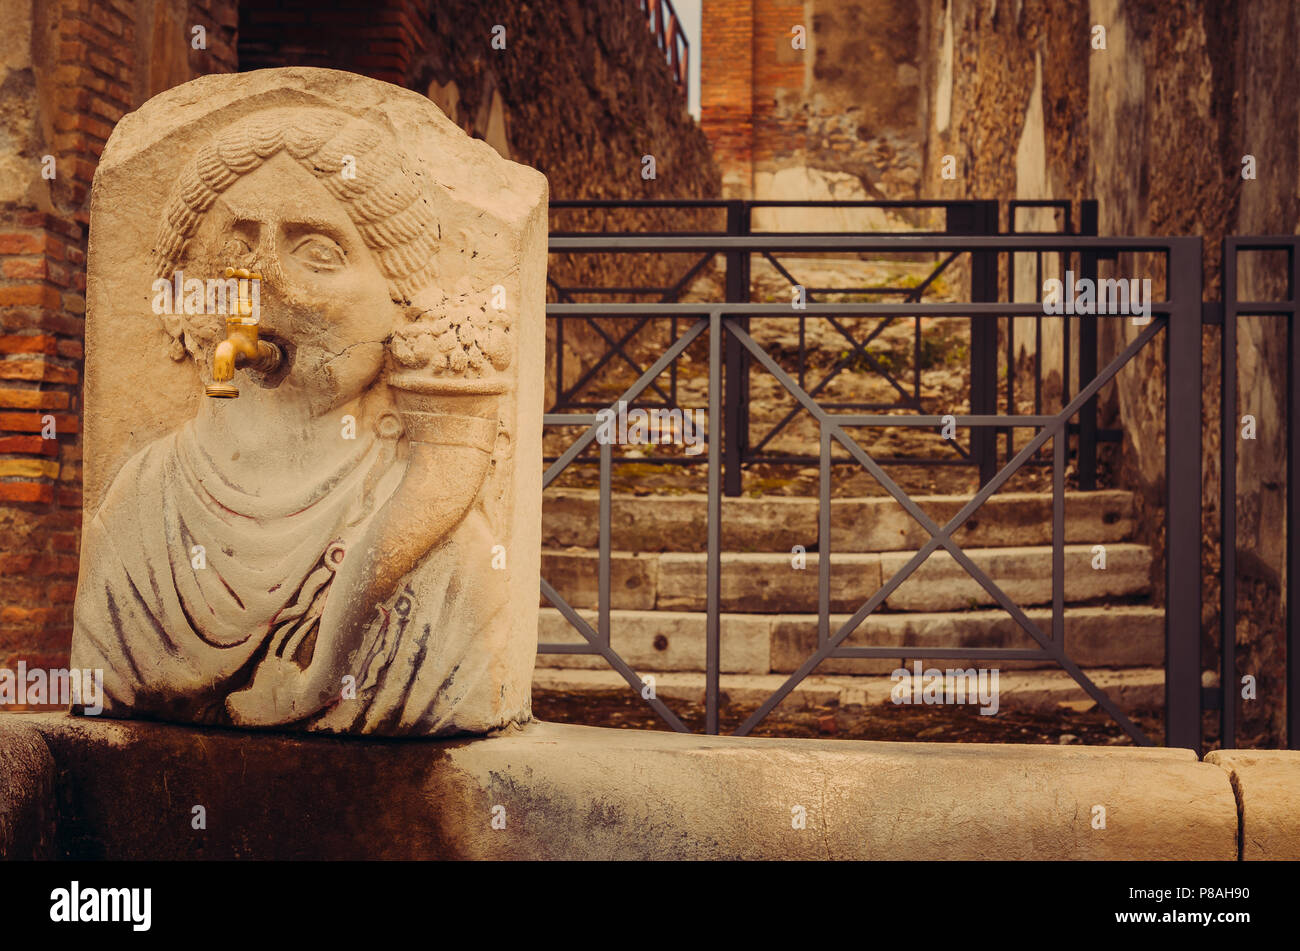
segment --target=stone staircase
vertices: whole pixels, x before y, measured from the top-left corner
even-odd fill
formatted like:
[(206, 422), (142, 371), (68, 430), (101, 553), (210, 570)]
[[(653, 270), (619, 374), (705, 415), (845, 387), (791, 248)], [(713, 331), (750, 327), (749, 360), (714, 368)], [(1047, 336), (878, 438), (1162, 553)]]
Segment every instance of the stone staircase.
[[(731, 700), (762, 700), (817, 648), (818, 504), (815, 498), (766, 496), (722, 500), (721, 668), (723, 689)], [(706, 496), (668, 495), (615, 495), (611, 503), (611, 644), (641, 676), (654, 673), (661, 697), (702, 698), (706, 621)], [(1158, 708), (1163, 696), (1164, 610), (1148, 603), (1152, 558), (1148, 547), (1133, 542), (1133, 500), (1124, 490), (1066, 494), (1065, 631), (1068, 654), (1127, 709)], [(887, 700), (891, 670), (913, 664), (907, 648), (937, 646), (1031, 648), (1038, 645), (947, 552), (936, 552), (845, 641), (846, 646), (897, 646), (896, 658), (829, 658), (795, 691), (795, 703), (871, 702)], [(1043, 629), (1051, 632), (1051, 496), (1003, 492), (990, 499), (954, 536), (965, 552)], [(928, 534), (890, 497), (833, 499), (832, 505), (831, 623), (833, 632), (922, 546)], [(551, 489), (543, 503), (543, 577), (595, 628), (598, 608), (598, 496), (593, 490)], [(1064, 704), (1083, 711), (1093, 702), (1050, 660), (983, 661), (999, 668), (1005, 703), (1047, 709)], [(578, 691), (626, 689), (626, 682), (597, 655), (539, 654), (535, 685), (542, 689)], [(541, 599), (540, 640), (549, 643), (584, 643), (558, 610)], [(916, 503), (941, 525), (969, 500), (963, 496), (922, 496)], [(924, 661), (927, 667), (981, 666), (978, 660), (959, 657)], [(1095, 568), (1096, 545), (1104, 546), (1105, 568)], [(803, 548), (805, 568), (795, 568), (797, 545)]]

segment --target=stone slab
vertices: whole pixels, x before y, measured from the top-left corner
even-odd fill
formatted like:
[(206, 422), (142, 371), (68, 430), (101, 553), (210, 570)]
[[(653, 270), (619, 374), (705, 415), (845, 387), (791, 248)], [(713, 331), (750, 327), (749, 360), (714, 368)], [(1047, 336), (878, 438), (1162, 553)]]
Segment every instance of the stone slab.
[[(816, 612), (818, 604), (818, 552), (802, 555), (802, 569), (788, 553), (724, 552), (721, 557), (721, 606), (724, 611), (743, 613), (783, 613)], [(611, 602), (614, 609), (705, 611), (707, 604), (707, 555), (702, 552), (635, 553), (614, 550), (611, 554)], [(1065, 593), (1067, 602), (1138, 597), (1150, 588), (1151, 552), (1145, 545), (1121, 543), (1107, 546), (1107, 568), (1094, 571), (1091, 547), (1065, 546)], [(886, 598), (886, 607), (892, 611), (949, 612), (996, 605), (993, 597), (944, 550), (935, 552)], [(1035, 547), (967, 549), (966, 553), (1017, 605), (1050, 605), (1052, 593), (1051, 548)], [(844, 552), (831, 555), (830, 610), (849, 614), (856, 610), (915, 555), (911, 552), (858, 553)], [(574, 608), (597, 608), (598, 552), (576, 549), (542, 551), (543, 575)]]
[[(633, 551), (698, 552), (706, 546), (707, 496), (699, 494), (641, 497), (615, 493), (611, 499), (611, 536), (614, 547)], [(723, 498), (721, 528), (723, 548), (734, 552), (788, 552), (795, 545), (811, 546), (817, 540), (818, 500), (813, 497)], [(892, 497), (838, 499), (832, 500), (832, 536), (836, 552), (872, 552), (919, 548), (930, 536)], [(1043, 493), (1001, 493), (988, 500), (953, 536), (962, 547), (993, 547), (1051, 544), (1051, 496)], [(1132, 494), (1118, 489), (1086, 493), (1066, 492), (1066, 542), (1090, 545), (1130, 539), (1134, 527)], [(598, 495), (594, 490), (549, 488), (543, 500), (543, 544), (549, 547), (598, 547)], [(914, 501), (941, 525), (952, 517), (970, 500), (963, 496), (918, 496)]]
[(159, 93), (116, 123), (94, 173), (87, 254), (83, 424), (85, 517), (69, 666), (103, 671), (104, 709), (117, 716), (328, 732), (421, 735), (485, 733), (528, 718), (540, 555), (541, 423), (545, 369), (546, 178), (468, 135), (420, 93), (346, 71), (295, 67), (206, 75)]
[[(547, 550), (542, 553), (541, 576), (574, 608), (596, 608), (599, 603), (598, 559), (596, 552)], [(658, 555), (623, 552), (610, 552), (611, 608), (648, 610), (655, 608), (659, 573)], [(540, 604), (543, 608), (551, 606), (545, 596), (540, 596)]]
[[(24, 719), (44, 736), (60, 772), (60, 854), (80, 858), (147, 859), (859, 859), (1201, 859), (1230, 860), (1236, 856), (1237, 809), (1228, 775), (1184, 750), (927, 744), (716, 737), (537, 723), (487, 739), (379, 741), (352, 737), (297, 736), (31, 713)], [(207, 829), (192, 829), (193, 805), (206, 805)], [(1106, 828), (1092, 829), (1095, 806), (1105, 807)]]
[(1245, 860), (1300, 860), (1300, 750), (1221, 750), (1208, 753), (1204, 762), (1223, 768), (1230, 778), (1239, 803), (1241, 826), (1241, 858)]
[[(1006, 612), (995, 609), (968, 612), (873, 614), (845, 641), (846, 646), (898, 646), (898, 655), (885, 658), (827, 658), (817, 669), (824, 674), (886, 674), (911, 661), (907, 647), (952, 647), (957, 653), (944, 664), (969, 668), (989, 662), (958, 653), (962, 647), (1036, 648), (1037, 644)], [(1065, 613), (1067, 654), (1082, 667), (1153, 668), (1164, 664), (1164, 615), (1162, 609), (1140, 605), (1068, 607)], [(817, 615), (722, 613), (722, 673), (793, 673), (817, 648)], [(611, 610), (611, 637), (615, 650), (636, 669), (703, 672), (706, 616), (702, 612)], [(539, 615), (539, 641), (546, 643), (587, 643), (557, 609), (543, 606)], [(604, 670), (608, 665), (598, 655), (538, 653), (538, 666)], [(1052, 660), (999, 660), (995, 665), (1005, 671), (1058, 667)], [(1050, 636), (1051, 610), (1030, 607), (1025, 614)], [(830, 615), (832, 634), (850, 619), (847, 613)], [(578, 614), (596, 628), (597, 611), (580, 608)]]
[[(1092, 569), (1094, 555), (1090, 545), (1066, 545), (1064, 553), (1064, 590), (1066, 602), (1144, 595), (1150, 588), (1151, 554), (1147, 546), (1125, 543), (1106, 545), (1106, 569)], [(934, 551), (885, 601), (889, 609), (903, 611), (949, 611), (996, 604), (994, 597), (965, 570), (947, 551)], [(966, 550), (965, 554), (1013, 601), (1020, 605), (1049, 604), (1052, 596), (1052, 568), (1050, 547), (1010, 547)], [(882, 576), (887, 581), (911, 559), (915, 552), (891, 552), (880, 555)]]
[[(764, 613), (818, 609), (818, 555), (810, 552), (803, 557), (804, 568), (795, 568), (791, 555), (762, 553), (723, 553), (721, 560), (720, 602), (724, 611)], [(707, 608), (707, 556), (702, 553), (664, 553), (659, 556), (659, 584), (655, 606), (669, 610), (702, 611)], [(881, 586), (881, 556), (873, 554), (845, 553), (833, 556), (830, 583), (830, 606), (832, 611), (854, 611)]]
[[(910, 663), (905, 647), (965, 647), (1036, 648), (1040, 645), (1003, 610), (937, 613), (872, 614), (845, 640), (844, 646), (900, 646), (899, 657)], [(1122, 605), (1111, 607), (1068, 607), (1064, 614), (1067, 654), (1082, 667), (1153, 667), (1164, 663), (1164, 611), (1147, 606)], [(817, 647), (817, 616), (793, 614), (774, 616), (772, 627), (772, 671), (783, 673), (794, 672)], [(824, 673), (868, 674), (890, 672), (898, 666), (898, 659), (846, 658), (831, 657), (817, 668)], [(1004, 670), (1056, 667), (1051, 660), (1003, 660), (992, 662), (957, 655), (944, 661), (944, 666), (996, 666)], [(1051, 609), (1030, 608), (1024, 613), (1051, 637)], [(831, 615), (831, 635), (849, 621), (849, 615)]]
[[(701, 613), (662, 611), (612, 611), (610, 630), (611, 647), (634, 669), (703, 671), (705, 667), (707, 616)], [(763, 615), (721, 614), (720, 667), (722, 672), (765, 674), (771, 669), (771, 618)], [(588, 643), (557, 609), (543, 607), (539, 616), (539, 643)], [(608, 669), (608, 662), (601, 655), (538, 653), (538, 666), (592, 669)], [(597, 611), (580, 610), (579, 615), (597, 630)]]

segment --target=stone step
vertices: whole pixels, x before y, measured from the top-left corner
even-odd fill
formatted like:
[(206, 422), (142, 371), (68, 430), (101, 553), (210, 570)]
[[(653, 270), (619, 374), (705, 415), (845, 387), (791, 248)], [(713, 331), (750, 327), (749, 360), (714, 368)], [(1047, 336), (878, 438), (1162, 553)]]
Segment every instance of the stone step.
[[(1035, 648), (1039, 645), (1003, 610), (949, 613), (873, 614), (844, 642), (844, 646), (899, 646), (898, 655), (890, 658), (828, 658), (816, 669), (819, 674), (886, 674), (913, 661), (906, 647), (957, 647)], [(1064, 612), (1066, 652), (1079, 666), (1125, 668), (1162, 666), (1164, 659), (1164, 611), (1139, 605), (1109, 607), (1071, 607)], [(817, 648), (817, 618), (815, 614), (764, 615), (725, 613), (721, 615), (720, 670), (725, 673), (761, 674), (794, 672)], [(704, 671), (707, 615), (697, 612), (614, 610), (610, 619), (610, 645), (634, 670)], [(585, 638), (555, 608), (542, 608), (539, 619), (539, 642), (551, 644), (586, 644)], [(609, 669), (600, 655), (538, 653), (538, 668)], [(979, 661), (957, 657), (941, 662), (947, 666), (997, 666), (1003, 670), (1057, 667), (1049, 660)], [(1025, 614), (1050, 638), (1051, 609), (1029, 608)], [(838, 614), (830, 616), (832, 636), (849, 620), (849, 615)], [(596, 630), (597, 612), (581, 609), (578, 614)]]
[[(1065, 671), (1022, 670), (998, 673), (998, 711), (1019, 710), (1050, 714), (1065, 708), (1084, 713), (1097, 705)], [(820, 675), (814, 673), (805, 678), (782, 702), (780, 709), (803, 709), (831, 706), (865, 706), (890, 704), (895, 681), (888, 676)], [(1160, 711), (1164, 702), (1164, 671), (1158, 667), (1123, 670), (1085, 669), (1085, 674), (1127, 713)], [(582, 694), (632, 690), (616, 671), (539, 668), (534, 672), (533, 690)], [(788, 679), (785, 675), (723, 674), (718, 680), (724, 704), (760, 704)], [(704, 674), (691, 672), (637, 671), (640, 677), (653, 677), (656, 695), (671, 705), (675, 700), (703, 705), (705, 691)], [(940, 670), (958, 665), (947, 661), (931, 661), (926, 664)]]
[[(815, 612), (818, 608), (818, 554), (807, 554), (805, 568), (796, 568), (789, 553), (728, 553), (722, 554), (721, 601), (723, 611), (761, 614)], [(611, 609), (702, 611), (706, 609), (706, 554), (618, 552), (611, 552)], [(1150, 587), (1151, 552), (1146, 546), (1130, 543), (1106, 544), (1106, 569), (1095, 569), (1092, 545), (1065, 545), (1064, 588), (1067, 603), (1143, 596)], [(937, 551), (886, 599), (885, 609), (897, 611), (952, 611), (995, 605), (994, 598), (945, 551)], [(1051, 547), (968, 549), (965, 554), (1015, 602), (1022, 606), (1050, 604), (1052, 576)], [(846, 553), (832, 553), (829, 605), (834, 612), (854, 612), (913, 556), (914, 552)], [(598, 608), (598, 553), (579, 549), (542, 552), (542, 575), (573, 608)]]
[[(620, 550), (644, 552), (699, 552), (707, 545), (707, 496), (698, 494), (636, 496), (617, 494), (611, 498), (611, 545)], [(744, 552), (789, 552), (797, 544), (811, 549), (818, 541), (818, 500), (812, 497), (723, 498), (721, 525), (723, 549)], [(832, 499), (832, 550), (846, 552), (876, 552), (918, 549), (930, 536), (892, 497)], [(1051, 544), (1052, 500), (1046, 493), (995, 493), (953, 536), (960, 546), (976, 548), (1013, 547)], [(1127, 491), (1109, 490), (1084, 493), (1067, 492), (1065, 502), (1066, 543), (1086, 544), (1111, 543), (1129, 540), (1134, 530), (1133, 496)], [(599, 547), (599, 497), (594, 489), (547, 489), (543, 506), (543, 544), (552, 548)], [(914, 501), (928, 515), (942, 526), (970, 500), (964, 496), (919, 496)]]

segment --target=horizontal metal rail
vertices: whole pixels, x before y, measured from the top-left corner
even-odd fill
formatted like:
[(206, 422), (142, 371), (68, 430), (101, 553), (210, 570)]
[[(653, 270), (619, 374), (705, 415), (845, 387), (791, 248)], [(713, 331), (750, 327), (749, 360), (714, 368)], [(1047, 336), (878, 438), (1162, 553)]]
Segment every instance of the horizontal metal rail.
[[(626, 303), (572, 304), (547, 304), (547, 317), (553, 319), (573, 318), (660, 317), (705, 315), (715, 312), (728, 316), (775, 317), (829, 319), (838, 316), (911, 316), (932, 317), (947, 316), (970, 317), (1043, 316), (1043, 305), (1039, 303), (885, 303), (847, 302), (840, 304), (810, 304), (804, 309), (792, 309), (790, 304), (648, 304)], [(1176, 304), (1167, 301), (1151, 301), (1151, 315), (1171, 315)], [(1097, 315), (1097, 319), (1132, 319), (1131, 315)], [(1198, 306), (1197, 321), (1201, 320)]]
[(612, 235), (606, 236), (553, 237), (548, 244), (550, 252), (643, 252), (740, 251), (761, 252), (765, 251), (876, 252), (893, 254), (955, 251), (1044, 251), (1049, 252), (1093, 250), (1115, 254), (1140, 252), (1169, 253), (1168, 239), (1137, 237), (1118, 238), (1045, 235), (954, 236), (933, 234), (893, 236), (881, 236), (874, 233), (848, 235), (779, 233), (758, 233), (739, 237), (722, 235), (673, 237)]

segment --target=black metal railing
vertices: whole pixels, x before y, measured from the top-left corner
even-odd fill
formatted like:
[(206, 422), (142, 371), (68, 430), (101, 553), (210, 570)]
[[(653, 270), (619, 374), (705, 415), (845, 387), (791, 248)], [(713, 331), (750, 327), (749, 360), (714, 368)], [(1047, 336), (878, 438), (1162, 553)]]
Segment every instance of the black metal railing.
[[(600, 408), (634, 404), (700, 338), (708, 341), (707, 466), (708, 493), (705, 697), (706, 732), (719, 732), (721, 544), (720, 517), (725, 480), (745, 455), (726, 452), (735, 429), (728, 429), (729, 396), (752, 368), (770, 374), (817, 423), (820, 518), (818, 647), (805, 661), (735, 732), (746, 735), (819, 664), (831, 657), (898, 657), (898, 645), (846, 647), (844, 641), (933, 553), (943, 548), (1038, 645), (1032, 648), (908, 647), (907, 656), (1051, 661), (1064, 670), (1141, 745), (1152, 740), (1069, 656), (1064, 627), (1065, 474), (1071, 433), (1082, 434), (1081, 416), (1097, 405), (1098, 394), (1135, 355), (1163, 335), (1166, 349), (1165, 646), (1165, 744), (1196, 749), (1201, 747), (1200, 609), (1201, 601), (1201, 240), (1197, 238), (1101, 238), (1067, 234), (974, 236), (958, 234), (749, 235), (553, 235), (552, 253), (723, 255), (728, 262), (728, 298), (732, 296), (732, 267), (755, 255), (791, 253), (849, 253), (965, 256), (972, 261), (972, 297), (988, 295), (992, 300), (808, 303), (804, 309), (742, 301), (638, 304), (564, 301), (548, 304), (547, 317), (561, 327), (563, 322), (672, 321), (675, 337), (616, 399), (599, 401)], [(996, 369), (997, 321), (1034, 317), (1067, 325), (1079, 317), (1045, 315), (1043, 303), (997, 301), (999, 259), (1020, 255), (1058, 255), (1057, 263), (1079, 259), (1080, 266), (1123, 253), (1144, 254), (1162, 262), (1166, 299), (1150, 301), (1150, 321), (1100, 369), (1081, 363), (1056, 412), (1019, 413), (1013, 399), (999, 412), (994, 386), (953, 421), (984, 445), (979, 492), (943, 526), (932, 520), (849, 432), (861, 427), (940, 427), (941, 417), (921, 414), (842, 412), (846, 407), (826, 405), (748, 333), (751, 317), (828, 321), (843, 316), (889, 318), (961, 317), (970, 319), (973, 334), (993, 343), (979, 354), (979, 370)], [(834, 443), (843, 448), (847, 463), (863, 466), (929, 535), (929, 540), (834, 632), (830, 625), (829, 580), (833, 569), (830, 485)], [(1050, 632), (1042, 630), (954, 541), (954, 533), (1017, 472), (1038, 458), (1050, 465), (1052, 499), (1052, 619)], [(610, 645), (611, 477), (617, 459), (609, 442), (597, 439), (598, 417), (575, 408), (562, 379), (544, 425), (553, 432), (575, 425), (583, 430), (546, 469), (543, 485), (550, 486), (571, 465), (585, 459), (599, 465), (598, 613), (594, 628), (543, 578), (542, 593), (583, 637), (586, 644), (541, 644), (541, 652), (599, 654), (642, 696), (643, 682)], [(1024, 442), (1008, 440), (1004, 459), (996, 458), (996, 434), (1023, 430), (1033, 434)], [(675, 730), (686, 730), (680, 719), (653, 695), (646, 700)], [(988, 217), (965, 223), (968, 228), (992, 227)]]
[[(941, 220), (941, 227), (918, 226), (906, 231), (864, 231), (851, 236), (866, 239), (999, 235), (1000, 206), (997, 201), (965, 200), (861, 201), (758, 201), (697, 199), (555, 201), (550, 208), (559, 216), (575, 211), (714, 213), (722, 217), (722, 229), (668, 232), (552, 230), (552, 254), (618, 254), (634, 249), (624, 242), (651, 238), (766, 237), (804, 238), (822, 234), (847, 240), (845, 233), (765, 231), (754, 227), (754, 213), (815, 209), (853, 213), (874, 212)], [(552, 272), (547, 278), (555, 302), (649, 299), (664, 303), (677, 302), (716, 259), (725, 267), (723, 300), (728, 303), (752, 303), (752, 262), (763, 260), (811, 305), (836, 297), (898, 298), (905, 303), (920, 303), (961, 256), (968, 259), (972, 303), (999, 300), (997, 253), (940, 251), (929, 274), (913, 286), (817, 286), (800, 282), (782, 247), (738, 244), (725, 249), (707, 242), (661, 246), (663, 255), (684, 254), (691, 260), (669, 284), (565, 284)], [(833, 315), (824, 318), (847, 346), (844, 352), (810, 384), (806, 313), (797, 311), (798, 349), (792, 370), (797, 381), (830, 410), (923, 412), (921, 318), (912, 317), (911, 380), (900, 380), (868, 347), (885, 329), (905, 318), (900, 311), (883, 317), (863, 340), (858, 338)], [(801, 466), (817, 465), (816, 455), (773, 451), (771, 446), (803, 409), (798, 405), (753, 439), (749, 378), (754, 364), (747, 349), (728, 341), (724, 351), (726, 390), (723, 409), (724, 495), (741, 495), (744, 470), (758, 463)], [(565, 366), (566, 317), (556, 319), (554, 386), (549, 413), (591, 409), (605, 404), (585, 394), (610, 366), (625, 365), (639, 373), (645, 365), (633, 355), (634, 341), (659, 318), (641, 316), (621, 332), (609, 333), (585, 311), (573, 317), (603, 342), (605, 349), (571, 380)], [(974, 466), (983, 484), (1016, 453), (1012, 428), (998, 427), (970, 434), (970, 447), (946, 440), (942, 455), (897, 455), (878, 460), (887, 465)], [(996, 413), (999, 397), (998, 322), (971, 320), (969, 334), (970, 412), (982, 415)], [(1119, 440), (1119, 430), (1098, 427), (1096, 400), (1091, 400), (1073, 426), (1078, 489), (1088, 491), (1097, 487), (1097, 443)], [(1076, 219), (1070, 201), (1008, 201), (1007, 229), (1014, 234), (1019, 209), (1050, 210), (1063, 230), (1037, 234), (1071, 236), (1096, 234), (1096, 202), (1081, 201)], [(1086, 321), (1078, 324), (1078, 367), (1072, 357), (1072, 335), (1065, 333), (1060, 370), (1062, 404), (1096, 368), (1096, 328)], [(888, 383), (897, 396), (889, 402), (831, 401), (823, 395), (848, 368), (863, 365)], [(1045, 255), (1056, 255), (1061, 270), (1075, 268), (1080, 277), (1096, 277), (1097, 254), (1065, 251), (1059, 243), (1045, 242), (1021, 253), (1034, 255), (1037, 278), (1034, 300), (1040, 300)], [(1003, 401), (1008, 412), (1016, 412), (1016, 345), (1014, 323), (1008, 320), (1005, 329), (1007, 374)], [(1034, 359), (1030, 372), (1036, 413), (1044, 407), (1042, 314), (1036, 319)], [(679, 379), (675, 362), (668, 369), (666, 384), (652, 383), (651, 394), (661, 402), (641, 405), (677, 408)], [(860, 254), (870, 249), (859, 241), (839, 240), (833, 251)], [(1015, 254), (1007, 254), (1008, 300), (1014, 300)], [(669, 340), (678, 338), (678, 316), (664, 317)], [(683, 460), (669, 456), (652, 456), (642, 461), (676, 465)], [(875, 244), (881, 255), (900, 254), (900, 246)], [(582, 243), (583, 238), (597, 236), (600, 243)], [(748, 317), (740, 317), (741, 327), (749, 331)], [(1001, 454), (996, 440), (999, 434), (1005, 436)]]

